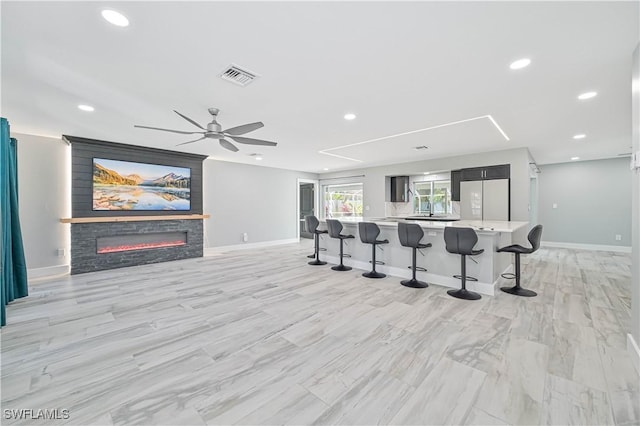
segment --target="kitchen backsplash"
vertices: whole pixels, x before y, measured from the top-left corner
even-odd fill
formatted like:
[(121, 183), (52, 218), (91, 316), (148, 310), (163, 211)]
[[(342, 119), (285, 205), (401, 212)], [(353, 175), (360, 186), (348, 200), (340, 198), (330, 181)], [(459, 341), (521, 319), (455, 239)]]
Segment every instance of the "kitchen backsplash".
[(409, 202), (385, 202), (385, 216), (389, 217), (394, 216), (408, 216), (413, 214), (413, 204)]
[[(404, 203), (400, 202), (385, 202), (385, 217), (396, 217), (409, 216), (414, 214), (413, 207), (413, 203), (407, 202)], [(452, 209), (451, 216), (460, 216), (460, 203), (456, 201), (452, 201)]]
[(458, 201), (452, 201), (452, 209), (451, 216), (454, 216), (459, 217), (460, 215), (460, 202)]

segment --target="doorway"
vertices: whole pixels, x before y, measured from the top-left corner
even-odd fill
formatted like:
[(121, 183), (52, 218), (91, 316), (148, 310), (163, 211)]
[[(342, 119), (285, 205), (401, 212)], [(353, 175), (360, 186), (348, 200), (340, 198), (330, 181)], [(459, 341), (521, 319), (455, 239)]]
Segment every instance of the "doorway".
[(298, 230), (298, 236), (301, 238), (305, 238), (312, 239), (314, 234), (307, 232), (305, 224), (305, 216), (312, 215), (316, 215), (317, 193), (317, 181), (300, 179), (298, 181), (298, 222), (297, 226)]

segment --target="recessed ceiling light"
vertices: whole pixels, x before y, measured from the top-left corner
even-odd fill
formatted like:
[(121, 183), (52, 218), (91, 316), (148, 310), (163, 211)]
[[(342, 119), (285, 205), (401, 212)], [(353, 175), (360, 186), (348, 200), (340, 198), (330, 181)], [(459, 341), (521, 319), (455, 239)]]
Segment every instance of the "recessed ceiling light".
[(260, 156), (256, 156), (255, 159), (256, 161), (260, 161), (264, 158)]
[(422, 174), (427, 175), (431, 172), (425, 172)]
[(593, 98), (596, 96), (597, 96), (597, 92), (593, 91), (591, 92), (586, 92), (579, 95), (578, 98), (580, 100), (585, 100)]
[(78, 109), (82, 110), (83, 111), (92, 112), (96, 109), (93, 107), (88, 105), (80, 104), (82, 105), (78, 105)]
[(531, 62), (531, 60), (527, 58), (523, 58), (513, 62), (510, 64), (510, 68), (514, 70), (521, 69), (527, 67)]
[(575, 156), (570, 158), (572, 159), (570, 160), (575, 161), (580, 159), (580, 157)]
[(583, 139), (587, 136), (584, 134), (577, 134), (573, 136), (573, 139), (577, 139), (575, 140), (582, 139)]
[(129, 20), (125, 16), (118, 12), (110, 9), (106, 9), (101, 12), (104, 19), (110, 23), (117, 26), (122, 27), (127, 27), (129, 24)]
[(327, 171), (329, 170), (329, 168), (325, 168), (322, 170)]
[(344, 119), (347, 120), (354, 120), (356, 117), (356, 115), (352, 113), (348, 113), (344, 115)]

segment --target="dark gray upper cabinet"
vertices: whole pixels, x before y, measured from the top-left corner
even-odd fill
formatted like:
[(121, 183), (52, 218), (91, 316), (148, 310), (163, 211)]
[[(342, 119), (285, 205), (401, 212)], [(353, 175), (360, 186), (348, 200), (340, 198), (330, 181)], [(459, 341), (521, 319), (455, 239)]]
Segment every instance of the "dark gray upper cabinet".
[(451, 197), (452, 201), (460, 201), (460, 185), (462, 174), (462, 170), (455, 170), (451, 172)]
[(510, 178), (510, 167), (509, 163), (504, 165), (499, 165), (483, 167), (470, 168), (461, 170), (461, 181), (487, 180), (494, 179), (505, 179)]
[(484, 168), (485, 171), (484, 180), (493, 179), (505, 179), (510, 178), (510, 167), (509, 163), (504, 165), (500, 165), (488, 167)]
[(484, 168), (470, 168), (466, 169), (462, 169), (461, 172), (461, 181), (467, 181), (482, 180), (484, 175)]
[(408, 202), (409, 176), (396, 176), (390, 178), (391, 188), (391, 202)]

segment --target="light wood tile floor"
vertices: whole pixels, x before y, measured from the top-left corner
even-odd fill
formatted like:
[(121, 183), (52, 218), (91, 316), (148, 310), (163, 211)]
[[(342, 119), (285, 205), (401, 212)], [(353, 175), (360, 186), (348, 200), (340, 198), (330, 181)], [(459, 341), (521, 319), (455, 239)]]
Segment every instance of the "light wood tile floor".
[[(338, 272), (306, 264), (311, 241), (195, 259), (72, 276), (30, 284), (30, 296), (8, 306), (8, 326), (1, 330), (3, 424), (362, 424), (640, 424), (640, 382), (625, 347), (630, 315), (630, 257), (625, 254), (544, 248), (523, 259), (523, 285), (540, 293), (537, 298), (521, 298), (502, 293), (473, 302), (450, 298), (443, 287), (412, 289), (401, 286), (395, 276), (376, 281), (361, 276), (362, 271)], [(8, 419), (6, 409), (67, 409), (70, 419), (44, 422)]]

